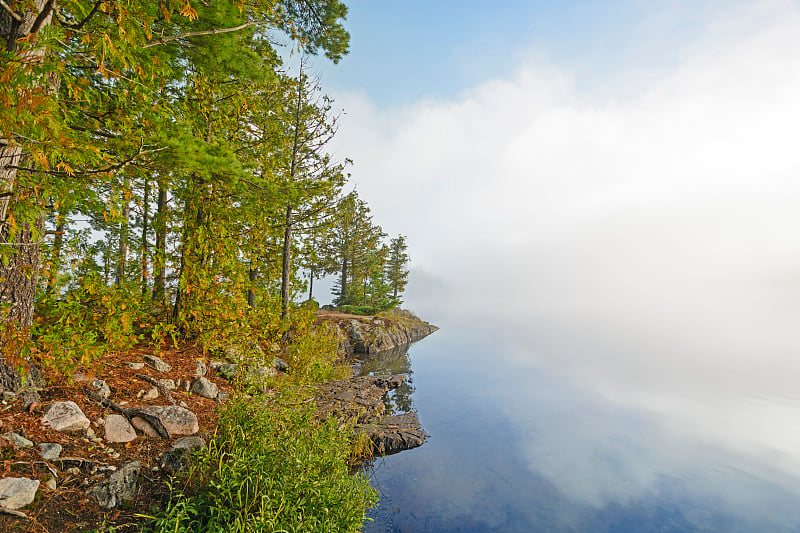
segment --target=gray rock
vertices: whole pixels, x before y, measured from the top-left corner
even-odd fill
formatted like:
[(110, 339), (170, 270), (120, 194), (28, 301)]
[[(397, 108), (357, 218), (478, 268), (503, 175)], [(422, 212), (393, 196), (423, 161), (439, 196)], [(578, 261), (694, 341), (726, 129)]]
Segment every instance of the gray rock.
[(128, 368), (135, 370), (141, 370), (146, 365), (142, 362), (127, 362), (129, 363), (125, 363)]
[(36, 495), (40, 482), (36, 480), (25, 478), (7, 477), (0, 480), (0, 507), (11, 510), (20, 509), (32, 503)]
[(287, 372), (289, 369), (289, 364), (281, 358), (277, 357), (273, 359), (272, 365), (273, 367), (282, 372)]
[(96, 438), (96, 434), (94, 430), (90, 427), (86, 429), (86, 437), (90, 439), (90, 440)]
[(238, 368), (238, 364), (220, 364), (217, 368), (217, 372), (223, 377), (228, 380), (234, 380), (237, 376)]
[(136, 494), (138, 486), (138, 477), (141, 469), (139, 461), (136, 461), (125, 464), (119, 471), (112, 473), (108, 481), (94, 486), (87, 491), (89, 495), (94, 496), (102, 507), (109, 509), (116, 507), (123, 502), (132, 500)]
[(219, 392), (218, 387), (211, 381), (204, 377), (198, 377), (193, 383), (191, 387), (190, 392), (199, 396), (212, 399), (216, 398)]
[(145, 400), (153, 400), (159, 397), (159, 393), (157, 388), (156, 387), (152, 387), (152, 388), (142, 395), (142, 399)]
[(57, 486), (57, 483), (55, 478), (53, 477), (49, 477), (45, 484), (50, 490), (56, 490)]
[(110, 442), (129, 442), (135, 439), (137, 435), (134, 429), (124, 416), (116, 414), (110, 414), (105, 421), (105, 439)]
[(34, 443), (29, 440), (16, 433), (12, 432), (8, 432), (1, 435), (0, 436), (1, 437), (10, 442), (16, 447), (27, 448), (33, 447)]
[(196, 436), (191, 436), (189, 437), (183, 437), (176, 440), (172, 445), (172, 449), (200, 449), (204, 448), (206, 444), (204, 439), (200, 437)]
[(165, 379), (158, 379), (157, 382), (163, 387), (168, 390), (175, 390), (177, 387), (175, 382), (171, 379), (163, 378)]
[(211, 361), (209, 364), (209, 369), (213, 371), (217, 371), (224, 363), (220, 361)]
[(101, 398), (106, 399), (111, 396), (111, 391), (105, 380), (97, 379), (92, 381), (89, 385), (91, 389), (95, 390)]
[(217, 402), (223, 402), (229, 399), (230, 398), (230, 394), (228, 392), (220, 390), (216, 398)]
[(55, 460), (59, 458), (62, 451), (62, 446), (56, 443), (40, 443), (40, 454), (42, 458), (47, 461)]
[[(157, 417), (171, 436), (178, 435), (192, 435), (199, 430), (198, 420), (195, 414), (187, 409), (174, 404), (169, 406), (150, 406), (142, 408), (145, 413)], [(158, 435), (149, 423), (139, 417), (135, 417), (131, 420), (134, 426), (150, 436), (157, 437)]]
[(168, 372), (172, 370), (171, 366), (159, 358), (155, 356), (149, 355), (145, 355), (144, 358), (145, 363), (157, 370), (161, 372)]
[(200, 359), (195, 361), (195, 375), (198, 377), (204, 377), (207, 373), (208, 369), (204, 361)]
[(40, 421), (43, 425), (57, 431), (69, 433), (79, 433), (85, 431), (90, 425), (90, 421), (73, 401), (59, 401), (51, 404)]

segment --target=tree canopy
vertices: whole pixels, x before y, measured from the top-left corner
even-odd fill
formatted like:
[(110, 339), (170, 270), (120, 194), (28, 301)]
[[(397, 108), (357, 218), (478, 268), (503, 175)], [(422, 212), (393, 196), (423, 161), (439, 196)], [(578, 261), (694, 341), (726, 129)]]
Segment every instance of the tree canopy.
[(336, 161), (325, 149), (338, 124), (333, 105), (304, 67), (294, 74), (278, 54), (278, 39), (287, 39), (299, 55), (323, 54), (335, 63), (348, 52), (349, 35), (343, 26), (348, 9), (339, 0), (290, 0), (220, 1), (4, 0), (0, 5), (0, 293), (3, 356), (0, 360), (0, 386), (19, 387), (19, 378), (7, 369), (23, 360), (68, 369), (106, 350), (122, 349), (142, 340), (161, 342), (169, 336), (186, 336), (211, 349), (257, 322), (276, 335), (286, 329), (295, 300), (324, 273), (339, 273), (338, 304), (382, 309), (397, 305), (405, 283), (407, 256), (396, 251), (356, 193), (344, 194), (347, 161)]

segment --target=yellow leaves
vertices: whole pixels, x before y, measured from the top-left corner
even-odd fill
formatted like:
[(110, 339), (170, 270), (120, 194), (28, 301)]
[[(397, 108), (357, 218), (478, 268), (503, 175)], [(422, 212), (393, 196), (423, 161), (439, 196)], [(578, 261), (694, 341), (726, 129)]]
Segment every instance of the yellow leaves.
[(196, 10), (192, 8), (188, 0), (180, 9), (179, 11), (181, 15), (190, 19), (191, 20), (195, 20), (198, 18), (198, 14)]
[(74, 177), (75, 173), (72, 167), (68, 164), (62, 161), (61, 161), (56, 165), (56, 169), (61, 170), (71, 177)]
[(15, 71), (13, 64), (7, 64), (0, 72), (0, 83), (4, 84), (10, 81)]
[(170, 21), (171, 16), (170, 11), (167, 7), (163, 1), (161, 1), (159, 6), (161, 13), (164, 17), (167, 23), (171, 22)]

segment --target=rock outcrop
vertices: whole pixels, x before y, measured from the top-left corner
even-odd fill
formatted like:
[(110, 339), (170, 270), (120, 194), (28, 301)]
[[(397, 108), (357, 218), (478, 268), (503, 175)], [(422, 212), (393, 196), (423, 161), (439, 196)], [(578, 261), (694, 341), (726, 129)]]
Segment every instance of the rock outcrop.
[(341, 355), (350, 356), (354, 354), (373, 354), (397, 348), (419, 340), (438, 330), (437, 327), (422, 320), (410, 312), (403, 310), (396, 310), (386, 315), (378, 317), (353, 315), (324, 311), (317, 312), (317, 322), (330, 324), (336, 327), (340, 340), (339, 350)]
[(343, 426), (353, 424), (357, 434), (367, 435), (371, 443), (372, 453), (377, 456), (388, 455), (422, 445), (429, 436), (422, 428), (415, 412), (389, 416), (382, 416), (385, 408), (383, 399), (387, 392), (400, 386), (406, 379), (406, 375), (376, 376), (357, 376), (348, 380), (325, 383), (319, 387), (315, 398), (318, 409), (318, 416), (323, 419), (332, 416), (340, 420)]

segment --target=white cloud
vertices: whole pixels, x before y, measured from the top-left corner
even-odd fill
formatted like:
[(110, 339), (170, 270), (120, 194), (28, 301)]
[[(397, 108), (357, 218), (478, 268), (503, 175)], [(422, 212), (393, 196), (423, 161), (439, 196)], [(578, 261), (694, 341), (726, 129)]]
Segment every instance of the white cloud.
[(423, 279), (411, 281), (407, 302), (429, 320), (472, 320), (501, 315), (518, 324), (519, 335), (545, 349), (523, 357), (548, 358), (579, 373), (609, 399), (655, 410), (681, 429), (709, 442), (735, 442), (742, 453), (777, 454), (790, 470), (800, 475), (800, 432), (791, 429), (800, 418), (800, 402), (754, 402), (765, 395), (793, 399), (800, 367), (800, 157), (800, 10), (794, 2), (762, 2), (741, 5), (708, 22), (699, 40), (681, 45), (680, 61), (663, 71), (654, 67), (611, 75), (596, 92), (576, 89), (579, 73), (543, 63), (523, 65), (506, 79), (489, 81), (449, 101), (430, 101), (399, 110), (379, 110), (361, 95), (340, 95), (337, 100), (349, 113), (338, 138), (339, 150), (357, 161), (353, 171), (361, 195), (373, 205), (377, 220), (390, 233), (407, 233), (414, 262)]

